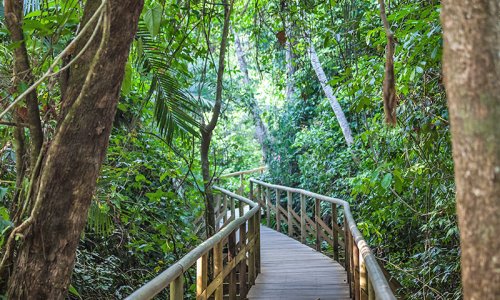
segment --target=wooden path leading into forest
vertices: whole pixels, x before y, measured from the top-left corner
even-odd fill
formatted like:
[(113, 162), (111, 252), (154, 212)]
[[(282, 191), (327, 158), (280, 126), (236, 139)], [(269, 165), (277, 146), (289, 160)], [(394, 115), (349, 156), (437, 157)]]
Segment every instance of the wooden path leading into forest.
[[(153, 298), (168, 287), (171, 300), (193, 299), (193, 291), (184, 284), (185, 277), (192, 276), (186, 272), (196, 267), (195, 294), (197, 300), (246, 300), (345, 300), (349, 299), (360, 300), (376, 299), (383, 300), (396, 300), (386, 275), (357, 227), (348, 202), (300, 189), (277, 185), (250, 178), (248, 199), (244, 195), (242, 175), (262, 170), (258, 169), (229, 174), (240, 177), (239, 195), (214, 185), (213, 190), (217, 192), (214, 209), (216, 224), (216, 233), (127, 297), (126, 300), (145, 300)], [(277, 231), (261, 225), (264, 217), (266, 225), (275, 227)], [(315, 250), (306, 245), (307, 241), (315, 245)], [(320, 252), (326, 249), (333, 259)]]
[(261, 225), (261, 273), (257, 278), (255, 284), (250, 290), (247, 296), (249, 300), (286, 300), (338, 300), (350, 299), (346, 271), (341, 265), (332, 259), (289, 237), (266, 227)]

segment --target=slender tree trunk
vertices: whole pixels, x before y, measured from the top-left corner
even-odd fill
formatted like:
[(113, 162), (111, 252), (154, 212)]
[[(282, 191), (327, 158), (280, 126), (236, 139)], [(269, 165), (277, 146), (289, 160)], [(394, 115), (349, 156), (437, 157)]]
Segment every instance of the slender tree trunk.
[(212, 189), (212, 178), (210, 170), (209, 152), (212, 136), (220, 115), (222, 104), (223, 78), (225, 66), (225, 57), (227, 45), (227, 41), (229, 30), (229, 24), (234, 0), (223, 0), (224, 14), (224, 22), (222, 30), (222, 36), (220, 48), (217, 74), (216, 93), (215, 103), (212, 112), (212, 116), (208, 124), (202, 124), (201, 129), (201, 137), (200, 156), (202, 168), (202, 175), (204, 183), (205, 195), (205, 217), (207, 238), (211, 237), (215, 232), (214, 197)]
[[(250, 101), (247, 106), (250, 111), (255, 127), (255, 135), (260, 146), (262, 152), (263, 160), (266, 161), (268, 150), (268, 136), (267, 129), (261, 117), (261, 111), (253, 93), (253, 91), (250, 96)], [(247, 63), (245, 58), (245, 54), (239, 37), (237, 33), (233, 30), (233, 34), (235, 39), (236, 52), (238, 61), (239, 68), (243, 75), (243, 80), (245, 85), (249, 87), (251, 86), (251, 82), (248, 71)]]
[(285, 29), (287, 40), (285, 46), (285, 58), (287, 69), (286, 95), (286, 100), (289, 104), (291, 102), (294, 92), (294, 83), (293, 76), (295, 72), (295, 69), (293, 65), (294, 57), (291, 40), (292, 36), (292, 28), (290, 23), (287, 18), (285, 22)]
[[(39, 184), (31, 216), (25, 221), (26, 229), (23, 233), (24, 238), (16, 252), (16, 259), (9, 282), (8, 295), (9, 299), (62, 299), (66, 297), (75, 260), (76, 249), (87, 219), (87, 214), (102, 162), (105, 155), (124, 73), (124, 68), (136, 29), (143, 2), (136, 0), (108, 0), (104, 10), (105, 16), (102, 29), (98, 36), (71, 69), (65, 97), (69, 102), (67, 106), (67, 113), (60, 123), (44, 157), (40, 174)], [(87, 21), (95, 12), (101, 1), (88, 0), (85, 7), (83, 23)], [(77, 54), (82, 48), (88, 39), (82, 39), (76, 47)]]
[(442, 19), (444, 34), (444, 54), (443, 61), (444, 79), (448, 100), (450, 116), (455, 174), (455, 180), (457, 188), (457, 212), (459, 224), (461, 245), (461, 264), (464, 299), (500, 299), (500, 240), (498, 236), (500, 229), (500, 54), (500, 2), (496, 0), (443, 0)]
[(335, 96), (331, 87), (328, 83), (328, 81), (320, 62), (314, 47), (311, 41), (311, 45), (309, 47), (310, 60), (317, 77), (320, 82), (324, 92), (329, 101), (338, 121), (342, 131), (345, 139), (348, 146), (350, 146), (353, 142), (352, 134), (350, 129), (349, 124), (341, 107)]
[[(4, 9), (6, 24), (11, 36), (12, 43), (21, 43), (14, 51), (14, 83), (18, 90), (22, 83), (29, 87), (33, 82), (33, 78), (30, 65), (29, 58), (26, 47), (24, 35), (22, 28), (23, 14), (23, 0), (4, 0)], [(43, 135), (36, 90), (26, 95), (27, 117), (27, 121), (29, 125), (31, 144), (30, 163), (32, 169), (40, 153), (43, 142)]]

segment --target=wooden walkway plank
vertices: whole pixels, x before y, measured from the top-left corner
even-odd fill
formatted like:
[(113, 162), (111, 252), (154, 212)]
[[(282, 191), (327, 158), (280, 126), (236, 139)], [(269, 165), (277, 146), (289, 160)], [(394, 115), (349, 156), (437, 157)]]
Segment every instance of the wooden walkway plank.
[(256, 283), (250, 290), (247, 296), (249, 300), (344, 300), (350, 299), (346, 273), (343, 267), (332, 259), (297, 241), (285, 235), (261, 225), (261, 272), (256, 279)]

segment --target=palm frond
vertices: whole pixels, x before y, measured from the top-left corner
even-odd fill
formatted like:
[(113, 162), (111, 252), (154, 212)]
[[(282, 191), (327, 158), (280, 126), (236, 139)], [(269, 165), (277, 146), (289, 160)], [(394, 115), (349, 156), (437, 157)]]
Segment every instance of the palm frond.
[(172, 69), (169, 63), (168, 51), (162, 43), (158, 42), (151, 35), (144, 23), (140, 23), (137, 36), (141, 44), (141, 52), (138, 56), (135, 62), (143, 71), (151, 75), (151, 83), (148, 95), (148, 100), (153, 100), (155, 105), (155, 119), (161, 135), (170, 143), (176, 133), (198, 136), (199, 121), (199, 110), (196, 103), (182, 87), (179, 81), (179, 77), (187, 76), (187, 74), (182, 74), (182, 71)]
[(88, 219), (87, 228), (92, 230), (96, 233), (103, 236), (110, 236), (114, 230), (114, 226), (113, 221), (110, 215), (102, 210), (97, 203), (93, 201), (90, 207), (88, 215)]

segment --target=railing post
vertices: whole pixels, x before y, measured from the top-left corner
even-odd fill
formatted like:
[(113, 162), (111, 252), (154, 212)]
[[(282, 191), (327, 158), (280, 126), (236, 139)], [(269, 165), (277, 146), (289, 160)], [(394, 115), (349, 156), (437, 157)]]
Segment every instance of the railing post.
[(359, 250), (353, 238), (352, 241), (352, 251), (353, 265), (354, 285), (354, 299), (356, 300), (360, 300), (360, 282), (359, 261)]
[(227, 195), (223, 194), (223, 201), (224, 209), (223, 211), (224, 215), (223, 217), (224, 225), (227, 221), (227, 214), (228, 206)]
[(254, 189), (253, 182), (251, 181), (249, 182), (250, 188), (250, 193), (249, 197), (250, 195), (249, 199), (252, 201), (257, 202), (257, 203), (258, 205), (258, 201), (255, 200), (254, 197)]
[(217, 222), (221, 213), (220, 210), (221, 200), (221, 196), (218, 194), (216, 194), (215, 197), (215, 203), (216, 203), (214, 207), (214, 216), (216, 221), (215, 228), (215, 232), (217, 232), (220, 228), (220, 222)]
[(184, 298), (184, 275), (180, 274), (175, 280), (170, 283), (170, 299), (181, 300)]
[(249, 244), (253, 242), (252, 246), (248, 248), (248, 281), (250, 286), (252, 286), (255, 282), (256, 275), (255, 270), (255, 219), (253, 215), (248, 221), (248, 238)]
[(231, 217), (234, 221), (235, 217), (235, 199), (231, 197), (230, 199), (231, 211)]
[(261, 238), (260, 230), (261, 216), (260, 214), (256, 214), (256, 222), (255, 226), (256, 232), (256, 244), (255, 248), (256, 252), (255, 259), (256, 275), (261, 273), (261, 253), (260, 236)]
[(266, 207), (266, 224), (269, 228), (270, 224), (270, 207), (271, 203), (270, 196), (270, 189), (268, 188), (266, 188), (266, 201), (265, 199)]
[(337, 230), (337, 220), (338, 216), (337, 209), (337, 205), (333, 203), (331, 204), (332, 216), (332, 230), (333, 236), (332, 238), (333, 244), (332, 246), (334, 253), (333, 253), (335, 261), (339, 262), (339, 236), (338, 238), (339, 233)]
[(280, 191), (277, 189), (275, 189), (276, 201), (275, 210), (276, 208), (276, 229), (279, 233), (280, 232), (281, 226), (281, 221), (280, 204)]
[(305, 220), (306, 214), (306, 209), (305, 196), (302, 194), (300, 194), (300, 217), (301, 237), (301, 242), (304, 243), (305, 243), (306, 239), (306, 218)]
[(368, 300), (368, 282), (367, 271), (364, 259), (361, 253), (359, 253), (360, 277), (360, 299), (363, 300)]
[(375, 300), (375, 292), (373, 286), (373, 285), (369, 276), (367, 277), (368, 279), (367, 278), (368, 286), (368, 300)]
[(207, 254), (203, 254), (197, 261), (197, 265), (196, 286), (196, 292), (197, 296), (196, 299), (199, 300), (207, 300), (206, 293), (205, 294), (205, 298), (201, 296), (204, 291), (206, 290), (207, 286), (208, 274), (207, 269), (208, 271), (207, 264)]
[[(240, 262), (239, 276), (240, 298), (241, 299), (245, 299), (247, 294), (247, 278), (246, 274), (247, 270), (247, 265), (246, 254)], [(244, 223), (240, 226), (239, 233), (240, 247), (240, 251), (248, 251), (246, 250), (245, 249), (247, 244), (246, 241), (247, 240), (246, 235), (246, 223)]]
[(287, 217), (288, 231), (288, 235), (291, 237), (293, 237), (293, 224), (292, 220), (293, 216), (292, 217), (292, 212), (293, 206), (292, 208), (293, 194), (289, 191), (287, 191)]
[[(220, 241), (215, 245), (213, 249), (214, 261), (214, 278), (216, 278), (223, 270), (223, 241)], [(222, 281), (221, 283), (216, 289), (214, 295), (215, 293), (215, 300), (223, 300), (223, 286)]]
[(352, 297), (353, 293), (352, 284), (352, 258), (350, 253), (351, 241), (350, 229), (349, 228), (346, 216), (344, 215), (344, 249), (345, 255), (344, 259), (347, 276), (347, 278), (349, 286), (350, 297)]
[(241, 196), (245, 196), (243, 195), (244, 193), (244, 186), (243, 181), (244, 183), (243, 174), (240, 174), (240, 180), (239, 195)]
[[(228, 263), (232, 261), (236, 258), (236, 230), (233, 230), (228, 237)], [(235, 300), (236, 298), (237, 285), (236, 270), (237, 269), (233, 268), (230, 273), (229, 280), (229, 299), (231, 300)]]
[(316, 250), (319, 252), (321, 252), (321, 239), (320, 232), (321, 228), (319, 222), (320, 217), (321, 219), (320, 201), (319, 199), (315, 199), (315, 219), (314, 217), (315, 222), (316, 236), (315, 242), (316, 246)]

